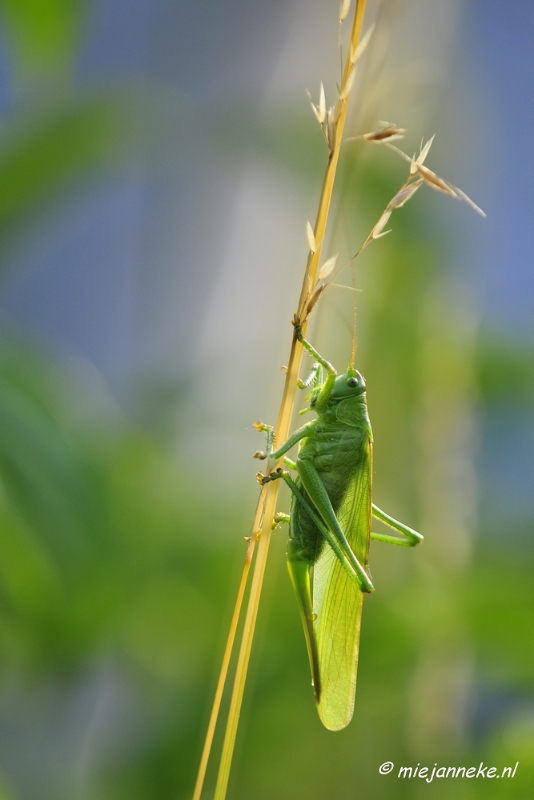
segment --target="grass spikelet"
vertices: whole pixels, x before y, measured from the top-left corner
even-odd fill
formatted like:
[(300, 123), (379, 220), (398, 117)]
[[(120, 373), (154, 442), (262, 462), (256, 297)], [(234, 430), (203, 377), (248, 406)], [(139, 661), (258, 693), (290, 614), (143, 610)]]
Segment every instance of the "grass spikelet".
[(368, 142), (380, 143), (393, 141), (404, 137), (405, 129), (390, 123), (385, 123), (382, 127), (374, 131), (360, 135), (362, 137), (352, 137), (353, 139), (360, 138)]
[(344, 100), (348, 98), (354, 82), (355, 76), (355, 71), (353, 68), (347, 75), (341, 89), (340, 94), (340, 99)]
[(418, 157), (410, 157), (390, 141), (386, 140), (383, 143), (388, 147), (410, 163), (410, 177), (419, 174), (423, 181), (432, 188), (455, 198), (464, 200), (470, 207), (483, 217), (486, 216), (485, 212), (469, 198), (467, 194), (457, 187), (442, 178), (424, 164), (434, 138), (433, 136), (422, 148)]
[(355, 48), (350, 50), (349, 58), (352, 65), (355, 65), (361, 58), (366, 50), (368, 46), (375, 29), (375, 24), (373, 23)]
[(317, 245), (313, 229), (309, 221), (307, 221), (306, 226), (306, 235), (309, 248), (310, 251), (313, 255), (317, 250)]
[(335, 266), (338, 257), (338, 253), (323, 263), (318, 272), (318, 280), (324, 280), (332, 272)]
[(351, 4), (351, 0), (343, 0), (340, 9), (339, 15), (339, 19), (340, 23), (344, 22), (349, 12)]

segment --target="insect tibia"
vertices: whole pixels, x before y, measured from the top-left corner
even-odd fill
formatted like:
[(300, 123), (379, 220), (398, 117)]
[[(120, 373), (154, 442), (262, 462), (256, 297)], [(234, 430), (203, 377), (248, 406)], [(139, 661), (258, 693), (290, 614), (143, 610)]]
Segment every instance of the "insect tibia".
[(319, 365), (325, 369), (329, 375), (337, 376), (337, 372), (332, 364), (324, 359), (312, 345), (309, 341), (304, 338), (300, 324), (297, 324), (296, 320), (292, 320), (296, 331), (296, 337), (303, 347), (305, 349), (315, 358)]
[(312, 592), (312, 579), (309, 561), (300, 557), (297, 544), (291, 538), (288, 543), (288, 560), (287, 565), (292, 584), (295, 591), (305, 634), (311, 673), (312, 682), (317, 702), (319, 702), (321, 694), (321, 682), (318, 651), (314, 623), (317, 617), (313, 609)]
[(415, 546), (425, 539), (423, 535), (392, 517), (384, 512), (373, 503), (372, 510), (373, 516), (379, 519), (387, 525), (406, 537), (405, 539), (385, 534), (371, 533), (371, 538), (393, 544), (398, 544), (406, 546)]
[(315, 387), (323, 381), (322, 368), (320, 363), (316, 362), (313, 366), (308, 377), (304, 380), (299, 379), (297, 383), (299, 388), (302, 389), (308, 388), (311, 386)]
[(266, 451), (256, 451), (253, 455), (254, 458), (264, 459), (268, 457), (272, 452), (274, 437), (274, 427), (266, 424), (260, 421), (256, 421), (253, 425), (259, 432), (266, 432)]

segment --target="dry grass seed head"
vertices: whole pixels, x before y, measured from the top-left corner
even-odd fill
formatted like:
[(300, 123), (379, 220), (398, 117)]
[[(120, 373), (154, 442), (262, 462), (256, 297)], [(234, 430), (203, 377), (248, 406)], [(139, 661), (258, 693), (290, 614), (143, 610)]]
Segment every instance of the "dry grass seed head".
[(335, 266), (339, 254), (336, 254), (323, 263), (318, 272), (318, 280), (324, 280), (332, 272)]
[(344, 22), (347, 16), (350, 9), (351, 4), (351, 0), (342, 0), (340, 8), (339, 16), (339, 20), (342, 24)]
[(369, 142), (376, 143), (391, 142), (391, 141), (403, 138), (406, 131), (406, 129), (398, 127), (397, 125), (390, 123), (384, 123), (384, 126), (374, 131), (363, 134), (359, 138)]
[(395, 145), (391, 143), (391, 139), (384, 140), (384, 144), (403, 158), (410, 163), (410, 178), (417, 174), (432, 188), (445, 193), (453, 197), (464, 200), (471, 208), (484, 217), (486, 216), (485, 212), (470, 199), (462, 190), (443, 179), (423, 164), (427, 156), (434, 139), (434, 135), (421, 149), (419, 155), (410, 157)]
[(419, 156), (417, 157), (416, 162), (419, 166), (423, 164), (428, 154), (434, 140), (435, 134), (426, 142), (425, 146), (421, 145), (420, 152)]
[(321, 126), (323, 125), (325, 118), (325, 109), (321, 110), (321, 91), (324, 96), (323, 84), (321, 82), (320, 98), (319, 105), (315, 105), (312, 99), (311, 93), (306, 89), (307, 95), (310, 101), (310, 105), (314, 114), (314, 115)]
[(318, 302), (322, 294), (326, 290), (326, 285), (322, 284), (317, 288), (308, 302), (306, 308), (306, 318), (309, 316)]
[(387, 208), (383, 213), (373, 228), (365, 244), (367, 244), (369, 241), (378, 239), (390, 232), (389, 230), (385, 231), (383, 230), (388, 221), (391, 216), (392, 211)]
[(306, 233), (307, 241), (309, 246), (309, 250), (314, 254), (317, 250), (317, 245), (313, 229), (309, 221), (306, 221)]
[(452, 185), (448, 183), (427, 167), (414, 161), (416, 166), (416, 170), (427, 183), (433, 188), (448, 194), (454, 197), (459, 197)]
[(411, 198), (422, 184), (423, 182), (423, 178), (418, 178), (418, 179), (410, 183), (405, 184), (397, 193), (388, 204), (387, 209), (394, 210), (400, 208), (411, 199)]
[(324, 123), (326, 116), (326, 103), (324, 87), (323, 83), (321, 80), (320, 89), (320, 94), (318, 112), (319, 110), (319, 116), (321, 124)]
[(340, 100), (346, 100), (352, 88), (354, 82), (355, 76), (355, 69), (353, 68), (348, 74), (339, 94)]
[(327, 118), (325, 127), (326, 131), (325, 134), (326, 140), (330, 150), (332, 151), (335, 141), (335, 111), (334, 107), (330, 107), (327, 114)]
[(350, 62), (354, 65), (359, 61), (366, 49), (368, 45), (373, 34), (375, 28), (375, 24), (373, 23), (365, 34), (361, 39), (355, 49), (351, 48), (350, 55)]

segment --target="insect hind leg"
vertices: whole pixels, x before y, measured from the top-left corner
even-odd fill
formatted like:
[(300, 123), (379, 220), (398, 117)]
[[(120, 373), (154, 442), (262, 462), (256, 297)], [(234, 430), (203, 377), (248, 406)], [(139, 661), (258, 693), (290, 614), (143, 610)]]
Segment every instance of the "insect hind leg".
[(371, 537), (372, 539), (396, 545), (412, 547), (423, 541), (424, 536), (411, 528), (400, 522), (384, 512), (374, 504), (372, 504), (372, 512), (373, 516), (380, 520), (390, 527), (402, 534), (405, 538), (391, 535), (372, 532)]

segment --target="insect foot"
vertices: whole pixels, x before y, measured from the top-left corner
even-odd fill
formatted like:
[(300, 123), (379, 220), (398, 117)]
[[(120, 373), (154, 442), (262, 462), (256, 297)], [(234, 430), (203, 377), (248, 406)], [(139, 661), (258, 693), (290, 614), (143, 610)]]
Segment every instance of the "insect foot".
[(264, 475), (259, 472), (256, 474), (256, 478), (260, 484), (260, 485), (264, 485), (269, 482), (282, 478), (286, 473), (282, 468), (278, 468), (275, 470), (270, 472), (269, 475)]
[(285, 523), (289, 523), (290, 519), (289, 515), (283, 512), (277, 512), (273, 518), (272, 525), (272, 530), (275, 530), (280, 524)]
[(281, 523), (288, 523), (290, 520), (290, 515), (283, 512), (277, 512), (274, 517), (273, 520), (274, 525), (277, 525)]
[(266, 424), (259, 420), (255, 422), (254, 421), (253, 426), (257, 431), (262, 432), (270, 432), (274, 430), (273, 426), (269, 425)]

